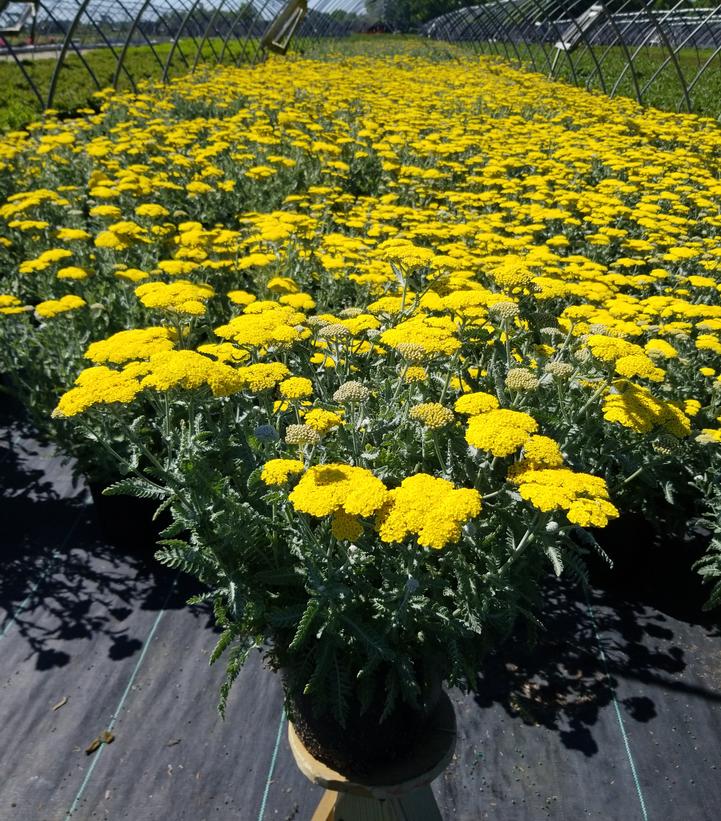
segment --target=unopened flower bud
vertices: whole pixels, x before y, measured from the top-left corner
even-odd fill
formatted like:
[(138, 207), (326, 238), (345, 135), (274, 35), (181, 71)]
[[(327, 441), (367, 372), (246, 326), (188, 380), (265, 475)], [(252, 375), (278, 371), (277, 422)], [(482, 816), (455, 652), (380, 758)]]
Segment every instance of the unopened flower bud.
[(301, 424), (292, 424), (286, 428), (285, 442), (290, 445), (317, 445), (321, 440), (321, 434), (309, 425)]
[(513, 368), (508, 371), (505, 382), (506, 387), (510, 390), (515, 391), (532, 391), (538, 389), (540, 382), (530, 369), (524, 368)]
[(489, 306), (488, 310), (492, 317), (502, 322), (507, 322), (516, 317), (519, 313), (519, 307), (515, 302), (509, 301), (500, 301)]
[(319, 332), (319, 336), (328, 339), (342, 339), (351, 336), (351, 332), (345, 326), (338, 323), (331, 323), (322, 327)]
[(427, 354), (424, 348), (419, 344), (401, 342), (395, 346), (395, 350), (406, 360), (410, 362), (419, 362), (427, 359)]
[(550, 362), (545, 365), (545, 372), (556, 378), (563, 379), (567, 379), (572, 375), (574, 368), (570, 364), (563, 362)]
[(370, 395), (370, 390), (358, 381), (348, 381), (339, 387), (333, 395), (334, 401), (340, 404), (366, 401)]
[(260, 442), (271, 443), (277, 441), (279, 438), (279, 434), (273, 426), (265, 424), (258, 427), (254, 430), (254, 435)]

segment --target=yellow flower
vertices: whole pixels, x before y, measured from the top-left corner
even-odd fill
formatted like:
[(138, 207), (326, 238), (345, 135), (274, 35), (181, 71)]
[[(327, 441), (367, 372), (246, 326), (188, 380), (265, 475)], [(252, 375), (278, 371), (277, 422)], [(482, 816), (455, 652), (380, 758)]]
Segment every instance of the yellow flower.
[(7, 315), (17, 314), (26, 312), (27, 308), (21, 304), (21, 300), (14, 296), (14, 295), (0, 294), (0, 314)]
[(289, 277), (283, 277), (277, 276), (270, 279), (267, 284), (267, 287), (269, 291), (285, 294), (289, 294), (298, 293), (300, 289), (293, 279)]
[(638, 376), (644, 378), (657, 382), (663, 381), (665, 377), (665, 371), (655, 366), (652, 360), (644, 354), (633, 354), (618, 358), (615, 363), (615, 371), (620, 375), (629, 378)]
[(305, 467), (302, 461), (291, 459), (281, 459), (268, 460), (265, 464), (261, 472), (261, 479), (266, 485), (273, 486), (277, 486), (285, 484), (291, 475), (295, 475), (304, 471)]
[(324, 517), (340, 510), (351, 516), (372, 516), (387, 500), (388, 492), (382, 482), (366, 469), (339, 463), (313, 466), (303, 476), (289, 498), (296, 510), (318, 517)]
[(303, 377), (292, 377), (280, 383), (279, 388), (279, 392), (283, 398), (291, 400), (304, 399), (310, 397), (313, 392), (312, 382), (308, 379)]
[(56, 275), (58, 279), (73, 279), (80, 280), (88, 277), (88, 273), (82, 268), (74, 266), (67, 266), (69, 267), (64, 267), (58, 270)]
[(583, 473), (577, 473), (565, 468), (526, 470), (517, 477), (508, 477), (517, 484), (520, 496), (545, 513), (561, 508), (565, 511), (569, 521), (582, 527), (604, 527), (609, 520), (618, 516), (618, 511), (610, 501), (606, 484), (602, 478)]
[(314, 408), (303, 415), (303, 422), (320, 433), (324, 434), (337, 427), (343, 425), (342, 417), (336, 413), (319, 408)]
[(334, 537), (341, 541), (356, 541), (363, 533), (363, 527), (357, 516), (350, 515), (341, 508), (335, 511), (332, 515), (331, 522), (331, 531)]
[(62, 241), (73, 241), (89, 239), (92, 235), (84, 229), (72, 228), (58, 228), (56, 234), (57, 238)]
[(405, 382), (412, 383), (425, 381), (428, 377), (428, 371), (423, 366), (408, 366), (403, 375), (403, 379)]
[(614, 385), (612, 391), (605, 395), (603, 402), (603, 417), (610, 422), (615, 422), (640, 433), (647, 433), (657, 426), (663, 427), (667, 432), (681, 438), (690, 435), (690, 421), (681, 409), (666, 401), (656, 398), (645, 388), (623, 380), (618, 380)]
[(147, 373), (141, 381), (141, 387), (163, 391), (167, 391), (173, 388), (196, 389), (202, 386), (210, 387), (214, 396), (226, 396), (242, 390), (244, 382), (238, 370), (219, 362), (210, 359), (194, 351), (188, 350), (167, 350), (151, 355), (148, 361)]
[(496, 397), (490, 394), (483, 392), (476, 392), (463, 395), (456, 400), (454, 408), (457, 412), (467, 415), (475, 416), (498, 408), (499, 403)]
[(135, 208), (135, 215), (142, 217), (157, 218), (169, 216), (169, 211), (162, 205), (155, 203), (145, 203)]
[(162, 327), (150, 327), (142, 329), (132, 329), (119, 332), (104, 340), (93, 343), (89, 346), (84, 355), (88, 359), (97, 364), (105, 363), (122, 364), (131, 360), (146, 359), (157, 353), (174, 348), (173, 334), (169, 329)]
[(187, 280), (176, 280), (169, 284), (158, 282), (145, 283), (135, 288), (135, 293), (145, 307), (158, 309), (189, 316), (201, 316), (205, 314), (206, 310), (204, 303), (213, 296), (215, 292), (212, 287), (206, 284), (195, 284)]
[(142, 388), (138, 380), (122, 371), (112, 370), (102, 365), (84, 370), (77, 379), (75, 385), (61, 397), (53, 413), (53, 417), (72, 417), (98, 404), (112, 404), (117, 403), (126, 404), (132, 401)]
[(712, 334), (701, 334), (696, 338), (695, 347), (700, 350), (709, 350), (715, 352), (713, 353), (721, 354), (721, 340), (716, 336)]
[(149, 274), (141, 270), (132, 268), (125, 268), (114, 271), (116, 277), (127, 280), (131, 282), (138, 282), (149, 278)]
[(383, 343), (401, 351), (403, 346), (417, 346), (423, 354), (430, 356), (439, 354), (450, 355), (459, 349), (462, 343), (455, 337), (456, 327), (452, 320), (447, 317), (431, 317), (421, 314), (398, 324), (382, 333), (380, 338)]
[(538, 424), (532, 417), (525, 413), (504, 409), (495, 409), (470, 418), (466, 434), (466, 440), (472, 446), (482, 450), (490, 452), (493, 456), (502, 457), (512, 454), (526, 443), (532, 433), (537, 432)]
[(230, 301), (241, 306), (246, 306), (256, 301), (257, 297), (254, 295), (244, 290), (234, 290), (228, 292), (227, 295)]
[(58, 300), (49, 300), (41, 302), (35, 306), (35, 311), (38, 316), (42, 318), (51, 318), (59, 314), (78, 309), (87, 305), (86, 301), (81, 297), (73, 295), (67, 295)]
[(672, 359), (678, 357), (678, 353), (674, 347), (664, 340), (658, 339), (650, 339), (643, 348), (650, 357), (656, 357), (664, 359)]
[(309, 293), (293, 293), (291, 294), (285, 294), (278, 299), (281, 304), (288, 305), (298, 310), (307, 311), (313, 310), (316, 306), (316, 303)]
[(453, 412), (448, 408), (438, 403), (423, 403), (411, 407), (409, 414), (411, 418), (422, 423), (426, 427), (432, 429), (436, 429), (444, 427), (452, 423), (454, 419)]
[(481, 512), (481, 495), (474, 489), (456, 489), (452, 483), (446, 480), (421, 473), (404, 479), (400, 486), (388, 493), (388, 501), (379, 513), (377, 527), (381, 540), (389, 542), (401, 542), (409, 535), (416, 535), (421, 546), (439, 549), (460, 539), (463, 524)]

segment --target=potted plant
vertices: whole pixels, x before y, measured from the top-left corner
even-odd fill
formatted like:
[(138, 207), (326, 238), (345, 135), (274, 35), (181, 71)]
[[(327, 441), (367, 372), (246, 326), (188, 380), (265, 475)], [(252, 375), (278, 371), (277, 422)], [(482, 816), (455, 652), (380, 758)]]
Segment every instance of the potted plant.
[[(309, 315), (276, 300), (256, 300), (215, 330), (217, 343), (149, 352), (117, 366), (89, 369), (61, 399), (54, 415), (76, 420), (89, 439), (103, 448), (102, 420), (123, 419), (130, 452), (124, 467), (131, 475), (110, 489), (154, 499), (173, 516), (157, 555), (162, 562), (195, 574), (207, 587), (222, 634), (212, 660), (227, 652), (228, 672), (221, 694), (221, 708), (243, 661), (256, 648), (283, 677), (286, 707), (298, 737), (315, 758), (333, 768), (360, 778), (380, 763), (400, 760), (427, 726), (444, 683), (472, 686), (481, 656), (506, 638), (518, 617), (530, 617), (538, 600), (539, 582), (549, 564), (582, 574), (582, 548), (571, 536), (578, 527), (602, 526), (617, 515), (604, 480), (569, 465), (550, 425), (544, 430), (536, 420), (540, 404), (563, 401), (551, 380), (544, 395), (531, 371), (509, 358), (508, 334), (523, 327), (518, 301), (504, 293), (458, 287), (444, 278), (431, 283), (418, 273), (416, 290), (411, 290), (411, 269), (392, 263), (401, 287), (394, 293), (332, 313)], [(549, 361), (561, 363), (571, 352), (561, 346)], [(513, 352), (524, 356), (525, 331)], [(569, 404), (582, 400), (569, 390)]]

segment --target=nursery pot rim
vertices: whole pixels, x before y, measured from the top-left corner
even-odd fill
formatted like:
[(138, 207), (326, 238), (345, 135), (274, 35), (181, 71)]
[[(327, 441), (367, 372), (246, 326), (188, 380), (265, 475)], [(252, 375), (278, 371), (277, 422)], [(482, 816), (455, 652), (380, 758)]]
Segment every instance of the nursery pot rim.
[(313, 783), (335, 792), (344, 792), (379, 799), (395, 798), (414, 791), (429, 784), (446, 768), (455, 750), (457, 731), (455, 712), (448, 694), (443, 691), (424, 728), (409, 751), (400, 759), (389, 762), (361, 779), (356, 776), (349, 776), (334, 770), (314, 757), (305, 747), (296, 732), (292, 721), (288, 722), (288, 738), (294, 759), (301, 772)]

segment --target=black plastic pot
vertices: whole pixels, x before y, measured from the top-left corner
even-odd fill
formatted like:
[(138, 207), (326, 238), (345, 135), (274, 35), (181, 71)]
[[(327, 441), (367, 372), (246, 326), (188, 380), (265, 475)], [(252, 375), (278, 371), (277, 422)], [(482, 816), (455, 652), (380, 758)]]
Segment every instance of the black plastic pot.
[[(350, 775), (362, 777), (404, 756), (424, 730), (443, 693), (441, 681), (436, 672), (431, 670), (431, 680), (426, 683), (422, 709), (415, 709), (400, 701), (390, 715), (381, 720), (385, 699), (384, 675), (378, 676), (375, 696), (367, 710), (361, 711), (360, 703), (355, 693), (350, 693), (345, 726), (341, 726), (329, 712), (317, 713), (313, 697), (301, 694), (289, 696), (286, 701), (288, 716), (304, 746), (317, 760), (338, 771)], [(282, 672), (286, 686), (288, 670)]]

